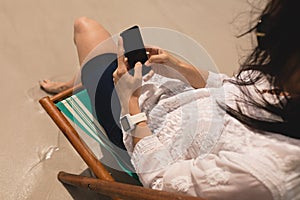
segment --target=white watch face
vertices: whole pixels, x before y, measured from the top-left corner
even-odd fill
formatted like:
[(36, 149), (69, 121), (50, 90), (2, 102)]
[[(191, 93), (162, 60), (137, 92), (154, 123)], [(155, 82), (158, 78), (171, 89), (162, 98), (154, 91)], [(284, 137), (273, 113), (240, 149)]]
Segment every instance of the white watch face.
[(144, 114), (146, 113), (140, 113), (132, 116), (128, 114), (123, 116), (124, 117), (121, 117), (120, 121), (123, 131), (127, 132), (133, 130), (135, 127), (136, 123), (143, 121), (146, 121), (147, 119), (146, 115)]
[(121, 122), (122, 128), (123, 128), (125, 132), (130, 130), (131, 128), (130, 124), (127, 117), (125, 116), (121, 118)]

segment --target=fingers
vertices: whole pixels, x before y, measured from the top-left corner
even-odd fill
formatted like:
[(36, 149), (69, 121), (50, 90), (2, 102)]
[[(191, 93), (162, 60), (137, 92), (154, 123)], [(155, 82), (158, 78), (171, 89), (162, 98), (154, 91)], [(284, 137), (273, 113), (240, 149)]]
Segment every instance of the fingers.
[(142, 66), (141, 62), (137, 62), (135, 65), (134, 70), (135, 70), (134, 74), (134, 78), (139, 79), (143, 78), (142, 77)]
[(121, 37), (119, 37), (118, 42), (117, 57), (118, 55), (118, 70), (127, 72), (127, 65), (126, 67), (127, 58), (125, 58), (124, 53), (123, 41)]
[(113, 73), (113, 80), (115, 84), (119, 81), (119, 80), (126, 72), (127, 71), (120, 70), (117, 68)]
[(152, 78), (154, 74), (155, 74), (153, 70), (150, 71), (150, 72), (143, 77), (143, 81), (145, 81), (146, 82)]
[(141, 62), (137, 62), (135, 65), (134, 70), (135, 71), (134, 75), (133, 79), (134, 78), (135, 85), (133, 94), (131, 95), (139, 97), (140, 95), (141, 88), (140, 88), (142, 84), (142, 66)]
[(118, 40), (117, 57), (118, 55), (118, 64), (121, 63), (125, 62), (124, 61), (124, 52), (123, 41), (121, 37), (119, 37)]
[(168, 62), (168, 55), (167, 55), (163, 53), (164, 54), (154, 55), (153, 55), (146, 61), (145, 65), (147, 66), (151, 66), (151, 63), (164, 64)]
[(146, 52), (150, 53), (149, 54), (149, 56), (155, 55), (160, 53), (159, 52), (160, 48), (159, 47), (147, 45), (146, 47), (145, 45)]
[(149, 52), (149, 58), (145, 63), (146, 66), (151, 66), (151, 63), (164, 64), (168, 61), (168, 56), (167, 52), (162, 49), (158, 47), (151, 46), (147, 46), (146, 49), (147, 52)]
[(116, 83), (127, 71), (126, 63), (127, 61), (124, 55), (124, 52), (123, 41), (121, 37), (119, 37), (118, 41), (117, 56), (118, 66), (116, 70), (114, 71), (113, 76), (113, 81)]
[(128, 64), (128, 59), (129, 58), (125, 57), (124, 52), (125, 52), (124, 48), (123, 41), (122, 37), (119, 37), (118, 40), (117, 57), (118, 55), (118, 65), (121, 65), (122, 69), (124, 66), (124, 69), (128, 69), (129, 65)]

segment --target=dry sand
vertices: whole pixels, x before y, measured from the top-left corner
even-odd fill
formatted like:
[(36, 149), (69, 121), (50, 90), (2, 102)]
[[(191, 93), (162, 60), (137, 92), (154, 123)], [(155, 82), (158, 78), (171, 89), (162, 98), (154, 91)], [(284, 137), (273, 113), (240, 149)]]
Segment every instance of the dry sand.
[[(7, 200), (39, 199), (60, 200), (73, 199), (72, 195), (78, 197), (76, 199), (87, 199), (88, 195), (71, 194), (56, 179), (57, 171), (62, 170), (74, 173), (80, 173), (87, 168), (81, 159), (72, 148), (36, 101), (46, 94), (38, 89), (38, 81), (44, 78), (63, 80), (71, 78), (79, 66), (73, 39), (73, 23), (76, 18), (82, 16), (88, 16), (98, 21), (114, 34), (133, 24), (138, 24), (142, 27), (160, 27), (173, 29), (188, 35), (201, 44), (210, 54), (221, 72), (231, 75), (238, 66), (239, 54), (239, 47), (244, 45), (245, 41), (236, 39), (234, 35), (239, 31), (236, 27), (236, 23), (232, 23), (239, 13), (247, 11), (248, 6), (245, 0), (144, 0), (55, 0), (47, 1), (25, 0), (0, 0), (0, 55), (2, 74), (0, 81), (2, 95), (1, 108), (0, 173), (0, 199)], [(90, 200), (96, 198), (91, 196)]]

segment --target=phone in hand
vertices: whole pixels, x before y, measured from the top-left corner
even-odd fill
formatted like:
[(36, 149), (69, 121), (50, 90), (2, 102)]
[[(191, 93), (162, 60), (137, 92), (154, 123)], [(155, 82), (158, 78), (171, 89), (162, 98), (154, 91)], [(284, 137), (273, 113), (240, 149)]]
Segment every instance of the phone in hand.
[[(138, 26), (136, 25), (134, 26), (129, 28), (122, 32), (120, 35), (122, 38), (125, 52), (124, 53), (125, 57), (127, 57), (129, 66), (129, 73), (132, 74), (134, 73), (134, 67), (137, 62), (141, 62), (143, 64), (148, 60), (148, 58), (141, 34)], [(151, 69), (151, 67), (147, 67), (143, 65), (142, 70), (142, 74), (144, 75), (148, 73)]]

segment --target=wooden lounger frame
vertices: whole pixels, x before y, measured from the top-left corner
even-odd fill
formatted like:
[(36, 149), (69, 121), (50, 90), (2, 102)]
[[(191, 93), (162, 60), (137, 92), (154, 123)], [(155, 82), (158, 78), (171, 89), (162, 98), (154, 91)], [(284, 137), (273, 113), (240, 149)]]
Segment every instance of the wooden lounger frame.
[(62, 183), (85, 188), (110, 197), (113, 199), (143, 200), (169, 200), (173, 199), (188, 200), (204, 200), (201, 198), (188, 196), (164, 191), (160, 191), (133, 185), (116, 182), (101, 162), (96, 157), (85, 143), (81, 139), (78, 133), (61, 111), (54, 104), (74, 94), (74, 91), (77, 91), (83, 88), (81, 84), (60, 93), (52, 97), (46, 96), (39, 100), (39, 102), (54, 122), (63, 133), (88, 166), (93, 172), (97, 178), (93, 178), (70, 174), (63, 172), (58, 172), (58, 178)]

